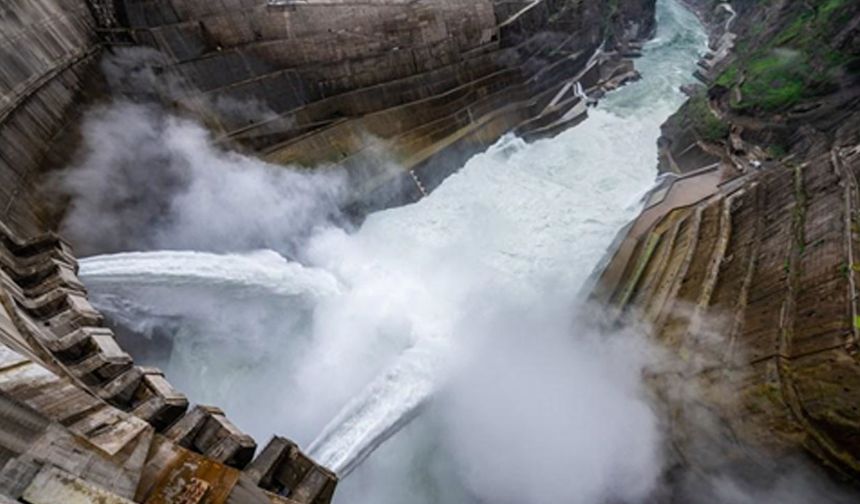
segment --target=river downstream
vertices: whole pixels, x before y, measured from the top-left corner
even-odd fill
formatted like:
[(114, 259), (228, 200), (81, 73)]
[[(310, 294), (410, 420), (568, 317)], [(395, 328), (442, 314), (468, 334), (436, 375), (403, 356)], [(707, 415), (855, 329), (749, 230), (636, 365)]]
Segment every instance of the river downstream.
[(80, 271), (96, 305), (119, 325), (142, 336), (172, 342), (172, 350), (137, 356), (138, 363), (156, 365), (195, 403), (220, 405), (231, 419), (263, 445), (273, 433), (290, 436), (322, 463), (349, 477), (339, 484), (336, 502), (376, 504), (471, 502), (598, 503), (608, 499), (636, 502), (653, 490), (661, 465), (660, 435), (653, 415), (643, 398), (639, 376), (644, 364), (636, 334), (623, 334), (608, 343), (572, 315), (581, 289), (618, 232), (641, 208), (641, 198), (655, 182), (659, 125), (684, 102), (678, 86), (691, 81), (696, 59), (705, 50), (706, 34), (694, 16), (673, 0), (659, 0), (657, 34), (636, 64), (644, 78), (604, 97), (584, 123), (553, 138), (528, 144), (510, 135), (474, 158), (421, 202), (372, 214), (354, 234), (332, 225), (319, 227), (293, 263), (274, 250), (216, 253), (209, 250), (144, 252), (82, 259)]

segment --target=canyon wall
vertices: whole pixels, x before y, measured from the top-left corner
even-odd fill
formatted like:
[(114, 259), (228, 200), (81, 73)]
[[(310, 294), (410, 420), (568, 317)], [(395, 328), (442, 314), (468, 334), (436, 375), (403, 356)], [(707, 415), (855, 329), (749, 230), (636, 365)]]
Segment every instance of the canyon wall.
[[(646, 321), (655, 337), (679, 357), (677, 366), (652, 377), (664, 394), (680, 458), (706, 467), (738, 463), (764, 453), (768, 457), (806, 454), (838, 476), (856, 481), (860, 473), (860, 364), (858, 357), (858, 217), (860, 169), (860, 5), (851, 1), (830, 0), (813, 2), (732, 2), (735, 17), (718, 2), (691, 1), (712, 28), (711, 52), (700, 64), (701, 85), (689, 88), (690, 100), (663, 126), (661, 168), (669, 178), (651, 197), (602, 276), (596, 297), (611, 303), (620, 317)], [(671, 397), (679, 379), (701, 391), (701, 399), (692, 405)], [(697, 427), (707, 424), (717, 432), (713, 459), (704, 456)]]

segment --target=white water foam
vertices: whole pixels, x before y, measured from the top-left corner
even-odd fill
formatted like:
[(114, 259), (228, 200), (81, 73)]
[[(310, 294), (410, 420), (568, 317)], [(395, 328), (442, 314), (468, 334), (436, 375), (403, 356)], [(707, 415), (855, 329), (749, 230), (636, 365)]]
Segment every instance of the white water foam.
[[(704, 39), (695, 22), (688, 28), (689, 13), (669, 9), (663, 7), (659, 39), (649, 45), (639, 65), (645, 79), (608, 97), (584, 124), (553, 139), (529, 144), (510, 136), (470, 161), (428, 198), (412, 206), (375, 214), (354, 239), (385, 243), (390, 236), (409, 236), (418, 242), (413, 246), (440, 250), (440, 261), (447, 255), (475, 253), (481, 266), (489, 266), (497, 282), (540, 288), (550, 295), (573, 299), (617, 232), (639, 209), (640, 196), (652, 186), (655, 177), (656, 141), (660, 125), (682, 100), (676, 88), (689, 80), (697, 52), (703, 49)], [(358, 462), (395, 431), (430, 395), (434, 373), (425, 368), (442, 359), (419, 346), (426, 365), (414, 364), (415, 355), (408, 353), (346, 406), (311, 446), (312, 454), (338, 471), (349, 472)], [(400, 367), (420, 370), (410, 375)], [(504, 287), (494, 284), (487, 292)]]

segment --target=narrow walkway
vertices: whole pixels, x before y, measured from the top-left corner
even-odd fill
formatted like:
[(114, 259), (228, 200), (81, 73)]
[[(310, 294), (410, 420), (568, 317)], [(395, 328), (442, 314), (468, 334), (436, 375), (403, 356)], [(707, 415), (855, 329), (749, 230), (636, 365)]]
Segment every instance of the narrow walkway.
[(515, 22), (518, 18), (538, 5), (544, 2), (544, 0), (534, 0), (528, 5), (500, 24), (499, 23), (498, 28), (502, 28), (507, 26)]
[(620, 281), (626, 266), (631, 259), (639, 240), (658, 222), (673, 210), (695, 204), (715, 194), (725, 187), (727, 189), (737, 187), (736, 178), (722, 186), (724, 171), (718, 164), (675, 179), (667, 189), (659, 190), (650, 197), (649, 204), (634, 221), (627, 234), (617, 249), (601, 275), (599, 283), (601, 292), (611, 292)]

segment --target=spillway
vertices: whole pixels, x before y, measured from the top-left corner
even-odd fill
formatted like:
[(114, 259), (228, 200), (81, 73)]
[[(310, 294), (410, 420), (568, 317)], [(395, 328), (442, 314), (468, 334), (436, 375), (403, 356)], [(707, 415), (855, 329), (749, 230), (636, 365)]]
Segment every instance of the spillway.
[[(272, 250), (219, 255), (206, 250), (145, 252), (82, 259), (80, 275), (90, 289), (94, 304), (121, 325), (134, 326), (133, 318), (142, 316), (154, 322), (180, 319), (171, 335), (173, 348), (168, 358), (154, 362), (196, 402), (219, 404), (241, 428), (264, 440), (274, 432), (288, 432), (319, 461), (344, 476), (356, 469), (356, 482), (344, 485), (336, 498), (341, 502), (397, 502), (397, 495), (413, 495), (411, 502), (439, 502), (438, 487), (448, 485), (427, 461), (411, 466), (400, 491), (392, 489), (391, 463), (406, 451), (427, 449), (428, 426), (418, 425), (413, 433), (398, 434), (424, 407), (460, 363), (461, 349), (484, 337), (479, 331), (498, 311), (494, 299), (516, 300), (504, 309), (528, 313), (539, 299), (565, 300), (571, 305), (620, 228), (640, 210), (642, 197), (654, 183), (660, 124), (684, 101), (678, 86), (690, 81), (697, 57), (705, 49), (706, 37), (696, 18), (673, 0), (658, 1), (658, 33), (637, 63), (642, 79), (606, 96), (582, 124), (551, 139), (527, 143), (514, 136), (506, 136), (487, 151), (475, 156), (427, 197), (414, 204), (372, 214), (354, 234), (333, 226), (319, 227), (307, 241), (298, 261), (289, 261)], [(358, 465), (392, 436), (378, 465)], [(409, 480), (442, 479), (445, 483), (415, 482)], [(534, 334), (533, 345), (541, 345), (540, 334)], [(467, 487), (463, 494), (480, 501)]]

